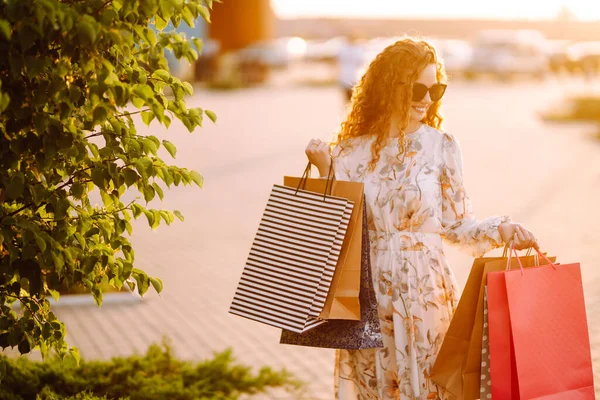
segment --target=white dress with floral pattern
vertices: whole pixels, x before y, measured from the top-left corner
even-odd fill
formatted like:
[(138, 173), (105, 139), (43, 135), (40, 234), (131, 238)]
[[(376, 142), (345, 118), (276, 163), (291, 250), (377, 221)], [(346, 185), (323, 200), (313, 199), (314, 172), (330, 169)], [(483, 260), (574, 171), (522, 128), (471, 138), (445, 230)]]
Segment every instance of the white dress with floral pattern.
[(336, 354), (335, 379), (336, 398), (341, 400), (372, 399), (447, 399), (452, 398), (433, 383), (428, 376), (458, 302), (458, 291), (455, 277), (445, 257), (442, 246), (443, 241), (462, 246), (475, 256), (479, 256), (494, 248), (502, 246), (502, 240), (496, 227), (508, 218), (494, 217), (481, 221), (474, 220), (469, 199), (463, 185), (462, 157), (459, 145), (452, 136), (423, 124), (416, 132), (407, 135), (407, 146), (405, 156), (396, 157), (399, 153), (397, 139), (388, 139), (374, 171), (368, 169), (374, 137), (365, 136), (356, 138), (335, 147), (333, 153), (337, 180), (364, 182), (374, 286), (377, 297), (384, 344), (384, 348), (353, 351), (338, 350)]

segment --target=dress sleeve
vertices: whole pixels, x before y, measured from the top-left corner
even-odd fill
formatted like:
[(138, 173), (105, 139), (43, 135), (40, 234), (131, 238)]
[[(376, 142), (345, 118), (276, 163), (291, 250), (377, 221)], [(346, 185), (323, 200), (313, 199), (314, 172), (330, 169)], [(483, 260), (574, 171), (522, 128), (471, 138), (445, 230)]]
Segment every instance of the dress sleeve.
[(459, 145), (455, 138), (448, 134), (444, 134), (442, 151), (443, 159), (441, 169), (442, 215), (442, 226), (444, 239), (451, 244), (457, 245), (463, 250), (478, 258), (489, 251), (504, 245), (497, 226), (504, 222), (510, 221), (509, 217), (491, 217), (484, 220), (476, 220), (473, 214), (472, 205), (463, 183), (463, 168), (462, 153)]

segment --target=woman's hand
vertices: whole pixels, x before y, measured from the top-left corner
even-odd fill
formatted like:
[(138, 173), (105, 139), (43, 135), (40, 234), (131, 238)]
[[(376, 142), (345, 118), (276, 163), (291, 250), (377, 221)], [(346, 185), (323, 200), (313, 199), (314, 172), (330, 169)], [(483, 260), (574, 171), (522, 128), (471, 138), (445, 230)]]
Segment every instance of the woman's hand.
[(539, 249), (537, 241), (533, 233), (526, 229), (520, 224), (507, 222), (506, 222), (499, 225), (498, 230), (504, 242), (505, 243), (509, 243), (510, 239), (514, 241), (514, 248), (517, 250), (521, 250), (531, 248)]
[(309, 162), (317, 167), (321, 176), (328, 176), (331, 160), (331, 149), (329, 144), (318, 139), (312, 139), (307, 147), (305, 151), (308, 158)]

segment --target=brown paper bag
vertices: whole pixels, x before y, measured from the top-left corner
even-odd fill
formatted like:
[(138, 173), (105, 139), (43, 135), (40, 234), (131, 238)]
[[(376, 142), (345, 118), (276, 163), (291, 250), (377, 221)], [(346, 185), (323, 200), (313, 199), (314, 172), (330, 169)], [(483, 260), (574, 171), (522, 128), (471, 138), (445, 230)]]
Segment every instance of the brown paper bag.
[[(469, 400), (478, 399), (480, 394), (481, 364), (482, 341), (483, 331), (484, 291), (487, 273), (506, 269), (508, 259), (504, 257), (484, 257), (475, 259), (464, 290), (442, 345), (430, 374), (433, 381), (460, 399)], [(537, 258), (533, 256), (519, 257), (524, 267), (531, 267), (537, 265)], [(515, 258), (511, 263), (512, 267), (519, 266)]]
[[(325, 305), (319, 317), (323, 319), (336, 319), (359, 320), (361, 315), (359, 298), (361, 261), (364, 189), (363, 183), (334, 180), (331, 193), (332, 196), (347, 198), (355, 203), (347, 232), (338, 261), (333, 279)], [(303, 186), (304, 190), (321, 193), (325, 192), (327, 181), (324, 179), (314, 179), (308, 178)], [(301, 178), (285, 176), (284, 185), (290, 187), (296, 187), (300, 184)]]

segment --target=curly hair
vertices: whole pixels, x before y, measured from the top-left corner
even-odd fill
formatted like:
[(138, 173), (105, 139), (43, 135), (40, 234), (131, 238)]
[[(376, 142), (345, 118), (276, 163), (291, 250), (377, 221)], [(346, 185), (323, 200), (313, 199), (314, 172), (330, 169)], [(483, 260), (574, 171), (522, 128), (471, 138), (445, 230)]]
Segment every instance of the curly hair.
[[(399, 151), (398, 158), (406, 152), (406, 137), (405, 130), (409, 122), (409, 113), (412, 97), (412, 85), (428, 64), (436, 64), (437, 78), (438, 82), (446, 82), (447, 78), (442, 61), (438, 56), (434, 47), (425, 40), (408, 37), (404, 37), (386, 48), (374, 58), (354, 90), (349, 113), (332, 145), (340, 144), (343, 148), (345, 143), (350, 139), (362, 136), (372, 135), (377, 138), (372, 145), (372, 159), (368, 167), (372, 171), (379, 160), (381, 151), (388, 136), (391, 117), (394, 112), (398, 112), (402, 117), (398, 127), (400, 134), (398, 138)], [(443, 119), (440, 113), (440, 100), (431, 104), (422, 122), (436, 129), (440, 129)], [(398, 103), (398, 93), (400, 97), (400, 109), (394, 109)]]

